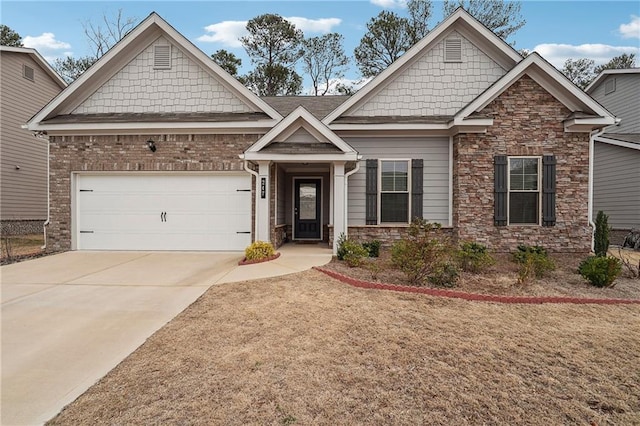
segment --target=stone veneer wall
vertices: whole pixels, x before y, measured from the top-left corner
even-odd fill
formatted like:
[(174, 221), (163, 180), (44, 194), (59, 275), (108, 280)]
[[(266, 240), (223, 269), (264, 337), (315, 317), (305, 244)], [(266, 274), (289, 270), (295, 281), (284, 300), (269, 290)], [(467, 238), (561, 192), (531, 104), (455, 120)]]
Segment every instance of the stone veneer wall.
[[(71, 172), (174, 172), (243, 171), (243, 162), (237, 156), (256, 142), (260, 135), (248, 135), (164, 135), (54, 136), (50, 137), (50, 162), (51, 222), (47, 230), (47, 250), (52, 251), (71, 250)], [(156, 142), (157, 152), (151, 152), (145, 144), (150, 138)]]
[[(563, 120), (570, 116), (570, 111), (528, 76), (523, 76), (481, 112), (494, 118), (494, 125), (489, 128), (486, 134), (465, 134), (454, 137), (453, 220), (459, 239), (480, 242), (497, 251), (513, 251), (518, 244), (541, 245), (551, 251), (576, 252), (590, 252), (591, 228), (588, 224), (588, 177), (589, 133), (564, 133)], [(494, 172), (493, 155), (524, 156), (541, 156), (556, 155), (557, 166), (556, 193), (556, 225), (552, 227), (528, 225), (494, 226)]]
[[(389, 226), (389, 225), (378, 226), (374, 225), (364, 225), (362, 226), (348, 226), (348, 233), (349, 239), (361, 242), (367, 242), (375, 240), (379, 240), (383, 248), (389, 249), (396, 242), (408, 234), (408, 225)], [(454, 236), (454, 230), (451, 228), (446, 228), (442, 227), (439, 232), (444, 235), (453, 238)], [(329, 236), (329, 245), (332, 247), (334, 235), (334, 226), (328, 226)]]

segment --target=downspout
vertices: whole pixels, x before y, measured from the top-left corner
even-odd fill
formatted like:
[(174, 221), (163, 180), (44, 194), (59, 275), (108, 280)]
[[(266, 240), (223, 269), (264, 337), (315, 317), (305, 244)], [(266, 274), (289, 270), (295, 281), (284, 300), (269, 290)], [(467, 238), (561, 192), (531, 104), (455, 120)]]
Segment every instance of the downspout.
[(44, 243), (42, 247), (41, 245), (41, 250), (45, 250), (47, 247), (47, 227), (50, 223), (50, 143), (48, 139), (46, 140), (47, 146), (47, 216), (46, 220), (43, 225), (43, 229)]
[(615, 118), (615, 125), (605, 127), (590, 133), (589, 146), (589, 157), (588, 188), (588, 225), (592, 227), (591, 250), (593, 252), (595, 248), (595, 224), (593, 221), (593, 184), (594, 152), (595, 138), (601, 136), (605, 131), (611, 127), (616, 126), (621, 122), (621, 118)]
[[(255, 204), (254, 203), (255, 214), (254, 218), (253, 223), (253, 238), (256, 238), (257, 234), (257, 221), (255, 218), (257, 218), (258, 214), (258, 197), (256, 193)], [(259, 174), (248, 166), (249, 162), (245, 158), (243, 165), (244, 169), (255, 177), (256, 186), (257, 185), (259, 181)]]
[[(356, 173), (360, 170), (360, 162), (361, 156), (358, 156), (358, 160), (356, 161), (356, 165), (354, 169), (346, 173), (345, 174), (345, 182), (344, 205), (344, 228), (345, 236), (349, 235), (348, 234), (348, 178), (352, 175)], [(335, 239), (335, 234), (334, 237)]]

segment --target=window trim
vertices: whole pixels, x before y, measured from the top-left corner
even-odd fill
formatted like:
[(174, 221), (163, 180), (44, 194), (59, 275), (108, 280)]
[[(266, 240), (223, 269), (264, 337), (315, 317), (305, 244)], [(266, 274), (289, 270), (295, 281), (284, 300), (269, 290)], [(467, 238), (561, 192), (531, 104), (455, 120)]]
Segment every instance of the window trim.
[[(403, 225), (411, 223), (411, 218), (412, 206), (411, 202), (412, 174), (412, 160), (409, 158), (383, 158), (378, 159), (377, 182), (377, 221), (378, 225)], [(403, 162), (407, 162), (407, 191), (382, 191), (382, 163), (390, 161)], [(387, 193), (394, 193), (407, 194), (407, 218), (406, 222), (383, 222), (381, 217), (382, 215), (382, 192)]]
[[(507, 156), (507, 197), (506, 204), (507, 226), (541, 226), (542, 222), (542, 194), (543, 190), (542, 185), (542, 156)], [(531, 193), (538, 192), (538, 208), (537, 217), (538, 219), (537, 223), (511, 223), (510, 210), (510, 204), (511, 198), (510, 196), (512, 192), (517, 193), (525, 193), (523, 192)], [(531, 159), (537, 159), (537, 176), (538, 178), (536, 191), (529, 190), (511, 191), (511, 159)]]

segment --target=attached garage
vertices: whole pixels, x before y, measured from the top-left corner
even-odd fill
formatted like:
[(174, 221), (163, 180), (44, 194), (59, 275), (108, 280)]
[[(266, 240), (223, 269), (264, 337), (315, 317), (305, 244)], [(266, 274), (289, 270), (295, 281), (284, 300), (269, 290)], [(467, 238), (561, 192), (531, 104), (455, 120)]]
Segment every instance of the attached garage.
[(75, 181), (75, 220), (76, 250), (193, 250), (230, 251), (244, 250), (251, 242), (251, 176), (247, 174), (172, 174), (129, 173), (125, 174), (77, 174)]

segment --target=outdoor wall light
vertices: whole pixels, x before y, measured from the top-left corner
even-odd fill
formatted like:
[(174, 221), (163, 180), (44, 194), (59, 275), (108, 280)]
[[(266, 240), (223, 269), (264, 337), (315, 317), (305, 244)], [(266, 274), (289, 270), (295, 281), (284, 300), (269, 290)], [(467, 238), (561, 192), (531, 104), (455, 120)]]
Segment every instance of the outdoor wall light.
[(157, 151), (155, 150), (157, 149), (154, 141), (150, 139), (150, 140), (147, 141), (147, 145), (149, 149), (153, 152)]

